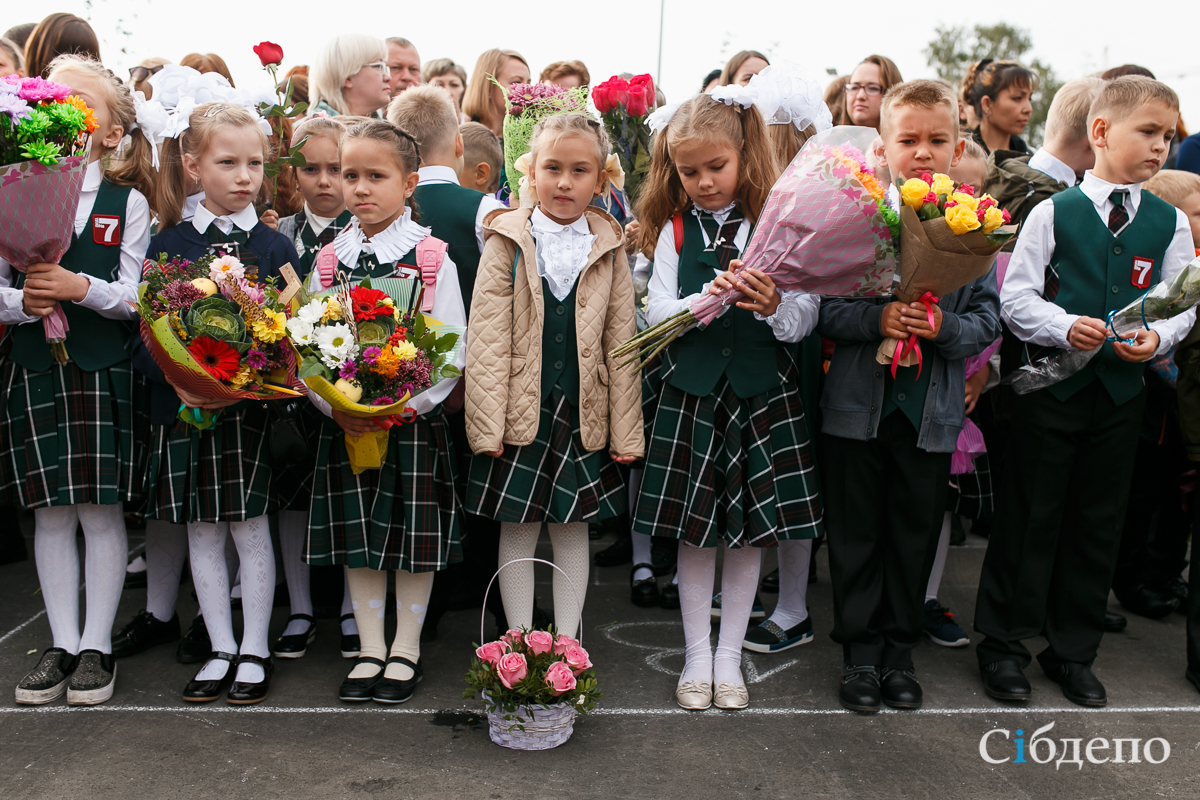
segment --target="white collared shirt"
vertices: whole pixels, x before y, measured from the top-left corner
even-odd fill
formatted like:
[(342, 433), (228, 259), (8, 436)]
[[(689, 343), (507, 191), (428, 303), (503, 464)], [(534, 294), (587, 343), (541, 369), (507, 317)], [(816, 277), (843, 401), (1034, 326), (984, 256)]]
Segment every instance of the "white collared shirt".
[(336, 221), (337, 217), (322, 217), (315, 214), (310, 208), (306, 202), (304, 205), (304, 213), (310, 227), (315, 235), (319, 235), (327, 228)]
[[(137, 293), (142, 274), (142, 267), (150, 239), (151, 214), (147, 200), (137, 189), (131, 189), (127, 200), (121, 236), (119, 264), (116, 281), (110, 281), (84, 274), (91, 285), (87, 294), (77, 305), (94, 311), (103, 317), (122, 320), (136, 318), (136, 312), (130, 304), (137, 302)], [(8, 262), (0, 257), (0, 324), (19, 324), (39, 321), (39, 317), (27, 315), (23, 309), (23, 291), (13, 288), (13, 270)], [(102, 180), (101, 164), (97, 161), (87, 167), (74, 221), (75, 236), (93, 235), (86, 231)]]
[(232, 232), (235, 225), (239, 230), (250, 232), (257, 225), (259, 220), (252, 203), (239, 211), (229, 216), (216, 216), (202, 201), (197, 207), (191, 222), (196, 231), (203, 235), (207, 234), (209, 226), (214, 223), (221, 232), (227, 235)]
[(1029, 159), (1028, 166), (1044, 173), (1050, 177), (1070, 187), (1076, 185), (1077, 177), (1073, 169), (1044, 148), (1039, 148)]
[[(683, 298), (679, 298), (679, 254), (676, 249), (673, 223), (669, 220), (660, 233), (655, 247), (653, 267), (649, 282), (646, 321), (652, 326), (688, 308), (693, 300), (708, 292), (711, 282), (705, 284), (699, 293)], [(779, 341), (798, 342), (815, 329), (819, 315), (819, 297), (799, 291), (780, 290), (781, 302), (775, 314), (767, 319), (755, 313), (755, 318), (768, 322)], [(740, 252), (745, 250), (752, 226), (748, 220), (743, 220), (733, 242)], [(719, 226), (724, 224), (733, 208), (732, 205), (712, 213)], [(708, 235), (701, 225), (701, 232), (706, 248), (710, 243)], [(699, 217), (699, 211), (694, 205), (690, 212)], [(723, 272), (718, 269), (714, 269), (714, 278)]]
[[(425, 166), (418, 169), (418, 186), (433, 184), (444, 184), (461, 185), (456, 172), (451, 168), (443, 166)], [(475, 220), (475, 229), (476, 241), (480, 254), (483, 253), (485, 242), (483, 223), (486, 216), (494, 210), (507, 207), (493, 195), (484, 194), (477, 209)]]
[(194, 217), (197, 209), (204, 200), (206, 195), (202, 190), (199, 193), (186, 197), (184, 203), (181, 215), (181, 222), (186, 222), (191, 221)]
[[(1001, 317), (1021, 340), (1038, 345), (1070, 349), (1067, 339), (1068, 331), (1079, 317), (1043, 298), (1045, 271), (1055, 252), (1053, 199), (1047, 199), (1033, 209), (1023, 225), (1001, 288)], [(1091, 201), (1099, 218), (1106, 225), (1113, 206), (1110, 196), (1115, 189), (1129, 192), (1124, 204), (1132, 223), (1140, 206), (1142, 184), (1116, 185), (1100, 179), (1088, 170), (1080, 188)], [(1160, 269), (1160, 280), (1170, 281), (1193, 259), (1195, 252), (1188, 218), (1176, 208), (1176, 224), (1174, 234)], [(1159, 334), (1160, 343), (1155, 355), (1164, 353), (1185, 336), (1193, 326), (1196, 316), (1195, 308), (1171, 319), (1151, 324), (1151, 328)]]
[(418, 243), (431, 234), (431, 230), (412, 221), (411, 209), (406, 207), (403, 215), (397, 219), (387, 228), (368, 239), (362, 229), (357, 216), (333, 239), (334, 249), (340, 263), (350, 270), (355, 269), (362, 254), (372, 254), (380, 264), (396, 262), (414, 248)]
[(536, 258), (538, 274), (547, 280), (552, 294), (560, 301), (564, 300), (571, 292), (580, 274), (587, 265), (592, 247), (597, 237), (591, 233), (586, 214), (567, 225), (554, 222), (538, 207), (533, 210), (530, 220), (533, 235), (536, 245)]

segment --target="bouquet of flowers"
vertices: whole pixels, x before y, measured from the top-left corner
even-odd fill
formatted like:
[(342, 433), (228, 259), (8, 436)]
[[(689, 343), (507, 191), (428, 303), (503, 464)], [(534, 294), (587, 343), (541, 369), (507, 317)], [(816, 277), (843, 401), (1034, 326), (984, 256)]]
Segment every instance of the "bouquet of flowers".
[(380, 431), (360, 437), (344, 437), (354, 473), (383, 466), (390, 429), (394, 424), (412, 422), (413, 412), (405, 413), (407, 401), (445, 379), (462, 375), (455, 362), (464, 342), (465, 327), (448, 325), (421, 314), (416, 279), (367, 279), (352, 287), (342, 278), (337, 286), (307, 298), (287, 323), (287, 336), (302, 359), (298, 373), (309, 389), (339, 410), (359, 417), (375, 419)]
[(609, 134), (613, 149), (620, 160), (626, 179), (626, 191), (631, 201), (637, 199), (641, 182), (650, 169), (651, 155), (649, 140), (650, 133), (645, 123), (647, 115), (655, 108), (656, 92), (652, 77), (647, 73), (627, 80), (616, 75), (591, 89), (593, 102)]
[[(883, 295), (891, 290), (896, 268), (900, 224), (896, 212), (887, 204), (886, 191), (863, 156), (875, 137), (873, 128), (836, 127), (811, 138), (774, 185), (743, 255), (744, 268), (757, 268), (770, 276), (780, 290), (800, 290), (815, 294), (856, 297)], [(645, 330), (610, 353), (614, 359), (648, 362), (693, 324), (709, 325), (727, 306), (743, 298), (738, 291), (718, 295), (704, 295), (693, 300), (691, 308)]]
[[(97, 126), (92, 110), (68, 87), (38, 78), (23, 78), (13, 75), (0, 79), (0, 255), (21, 273), (34, 263), (58, 263), (72, 242), (75, 213), (88, 161), (89, 138)], [(62, 307), (55, 305), (54, 313), (41, 320), (56, 361), (66, 364), (68, 357), (64, 343), (69, 329)]]
[[(1138, 330), (1149, 327), (1150, 323), (1170, 319), (1200, 304), (1200, 257), (1197, 257), (1169, 282), (1162, 281), (1152, 287), (1139, 299), (1108, 315), (1107, 324), (1109, 331), (1108, 342), (1134, 343)], [(1074, 350), (1060, 350), (1014, 372), (1010, 384), (1017, 394), (1025, 394), (1045, 388), (1068, 378), (1081, 370), (1103, 349), (1103, 345), (1091, 351)]]
[[(295, 352), (284, 345), (286, 318), (273, 281), (260, 282), (236, 259), (227, 255), (209, 255), (195, 261), (168, 260), (164, 253), (157, 262), (146, 261), (137, 307), (141, 336), (152, 357), (171, 382), (191, 395), (222, 400), (258, 399), (271, 400), (301, 395), (303, 386), (297, 381)], [(179, 419), (202, 430), (213, 426), (220, 413), (182, 406)]]
[(512, 197), (520, 200), (522, 176), (526, 174), (517, 164), (518, 159), (530, 152), (533, 129), (541, 119), (559, 114), (576, 112), (587, 113), (587, 88), (583, 87), (568, 90), (556, 85), (540, 84), (515, 84), (506, 89), (501, 87), (505, 95), (507, 112), (503, 123), (505, 172)]
[[(586, 713), (594, 708), (601, 695), (588, 653), (576, 639), (542, 630), (523, 630), (511, 629), (501, 639), (478, 646), (466, 677), (468, 688), (464, 693), (464, 698), (473, 698), (480, 693), (490, 718), (494, 718), (503, 733), (524, 732), (536, 722), (534, 708), (540, 708), (549, 713), (560, 712), (572, 719), (576, 713)], [(497, 739), (494, 731), (492, 738), (502, 745), (507, 742)]]

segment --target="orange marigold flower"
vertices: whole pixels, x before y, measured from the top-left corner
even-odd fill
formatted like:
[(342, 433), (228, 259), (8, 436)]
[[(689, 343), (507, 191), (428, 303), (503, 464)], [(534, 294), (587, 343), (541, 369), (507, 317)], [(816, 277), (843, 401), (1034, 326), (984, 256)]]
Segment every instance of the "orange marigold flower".
[(384, 347), (375, 364), (375, 371), (388, 378), (395, 378), (398, 374), (400, 366), (400, 359), (393, 351), (390, 347)]

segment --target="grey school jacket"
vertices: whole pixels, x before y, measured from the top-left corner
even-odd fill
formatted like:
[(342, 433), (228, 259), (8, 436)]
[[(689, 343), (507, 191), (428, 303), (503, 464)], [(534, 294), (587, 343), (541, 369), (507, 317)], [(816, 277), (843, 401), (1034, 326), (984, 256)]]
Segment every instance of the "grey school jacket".
[[(979, 354), (1000, 337), (1001, 329), (995, 267), (986, 276), (940, 299), (943, 316), (942, 332), (934, 342), (922, 340), (923, 368), (932, 372), (916, 446), (928, 452), (952, 454), (964, 423), (965, 397), (964, 358)], [(822, 297), (818, 331), (836, 344), (822, 396), (823, 433), (863, 441), (875, 438), (879, 425), (888, 366), (876, 362), (876, 352), (884, 337), (880, 331), (882, 311), (891, 298), (842, 299)]]

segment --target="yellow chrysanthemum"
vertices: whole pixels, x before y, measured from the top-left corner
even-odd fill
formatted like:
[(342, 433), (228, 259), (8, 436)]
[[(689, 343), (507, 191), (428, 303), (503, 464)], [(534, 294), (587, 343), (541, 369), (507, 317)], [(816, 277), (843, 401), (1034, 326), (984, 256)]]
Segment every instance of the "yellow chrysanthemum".
[(924, 206), (926, 197), (930, 191), (930, 185), (924, 181), (918, 178), (912, 178), (904, 182), (900, 189), (901, 198), (904, 204), (916, 210), (920, 210)]
[(384, 347), (374, 366), (374, 370), (385, 377), (393, 378), (398, 374), (400, 363), (400, 359), (390, 347)]
[(231, 387), (235, 389), (241, 389), (253, 382), (257, 379), (256, 372), (246, 365), (242, 365), (237, 373), (231, 380)]
[(336, 299), (329, 297), (325, 313), (321, 320), (322, 323), (328, 323), (342, 320), (342, 310), (340, 305)]
[(391, 349), (399, 359), (403, 361), (410, 361), (416, 358), (418, 352), (418, 348), (410, 342), (405, 341), (399, 343)]
[(961, 235), (979, 229), (981, 226), (976, 213), (971, 207), (961, 203), (947, 210), (945, 216), (947, 223), (955, 235)]
[(286, 319), (283, 313), (264, 308), (262, 319), (255, 320), (250, 324), (254, 337), (261, 341), (271, 343), (281, 340), (286, 334)]
[(936, 173), (933, 177), (933, 182), (931, 186), (931, 191), (938, 195), (951, 195), (954, 191), (954, 183), (947, 174)]
[(996, 206), (992, 206), (986, 210), (982, 226), (983, 234), (991, 233), (1000, 227), (1004, 224), (1003, 214), (1000, 208)]

